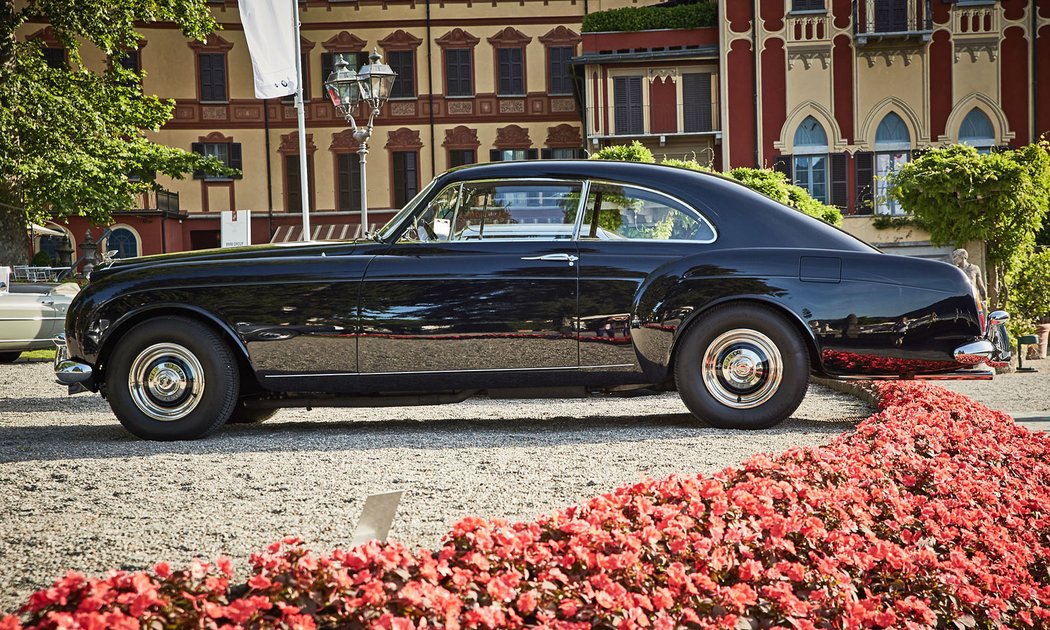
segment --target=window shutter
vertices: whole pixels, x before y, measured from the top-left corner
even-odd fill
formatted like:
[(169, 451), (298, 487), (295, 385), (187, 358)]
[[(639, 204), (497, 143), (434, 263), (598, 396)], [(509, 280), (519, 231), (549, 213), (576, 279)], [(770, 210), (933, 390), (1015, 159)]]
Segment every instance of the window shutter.
[(857, 152), (854, 157), (856, 180), (856, 214), (869, 214), (873, 213), (874, 189), (874, 154), (870, 152)]
[(847, 174), (848, 163), (847, 154), (843, 153), (838, 153), (829, 155), (830, 169), (830, 204), (844, 210), (848, 208), (848, 172)]
[(535, 160), (539, 158), (539, 153), (538, 149), (533, 148), (527, 150), (526, 155), (526, 159), (531, 160)]
[[(199, 154), (204, 156), (204, 143), (200, 142), (195, 142), (191, 144), (191, 152)], [(205, 179), (205, 172), (200, 170), (195, 170), (193, 173), (193, 179)]]
[(541, 159), (547, 160), (549, 159), (553, 159), (553, 150), (548, 148), (541, 149)]
[(628, 135), (642, 133), (643, 129), (642, 94), (642, 87), (641, 76), (614, 77), (614, 99), (615, 133), (619, 135)]
[(707, 73), (691, 73), (683, 75), (683, 104), (684, 132), (703, 132), (712, 130), (712, 114), (711, 75)]
[(773, 169), (778, 172), (785, 174), (789, 182), (794, 182), (792, 164), (792, 156), (789, 154), (785, 154), (774, 157)]
[(325, 98), (327, 98), (327, 94), (325, 88), (325, 83), (328, 77), (334, 68), (333, 59), (334, 54), (325, 52), (321, 56), (321, 91)]
[(501, 161), (501, 154), (500, 150), (496, 149), (490, 149), (490, 162), (497, 162)]
[[(241, 143), (230, 143), (229, 148), (229, 166), (238, 170), (238, 171), (242, 171), (243, 167), (242, 162), (242, 148)], [(236, 179), (243, 179), (243, 172), (233, 176)]]

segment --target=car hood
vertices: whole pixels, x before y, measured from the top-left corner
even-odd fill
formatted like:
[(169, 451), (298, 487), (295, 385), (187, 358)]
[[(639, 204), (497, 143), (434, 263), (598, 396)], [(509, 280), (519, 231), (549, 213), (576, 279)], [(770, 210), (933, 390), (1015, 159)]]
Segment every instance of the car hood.
[(359, 240), (355, 241), (333, 241), (254, 245), (242, 247), (210, 249), (145, 256), (123, 259), (116, 259), (104, 266), (96, 267), (92, 272), (92, 279), (99, 279), (121, 272), (150, 266), (225, 260), (243, 260), (269, 258), (286, 258), (327, 254), (346, 254), (360, 244), (375, 242), (370, 240)]

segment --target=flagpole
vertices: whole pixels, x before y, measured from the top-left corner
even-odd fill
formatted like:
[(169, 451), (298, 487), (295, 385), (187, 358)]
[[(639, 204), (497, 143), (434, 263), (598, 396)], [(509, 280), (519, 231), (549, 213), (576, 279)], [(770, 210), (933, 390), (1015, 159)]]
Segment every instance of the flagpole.
[(299, 166), (300, 175), (302, 222), (303, 229), (302, 236), (303, 241), (311, 240), (309, 209), (309, 198), (308, 189), (309, 183), (307, 167), (305, 116), (303, 97), (303, 82), (302, 61), (299, 14), (297, 0), (292, 0), (291, 4), (295, 29), (294, 38), (297, 87), (294, 101), (297, 112), (300, 167)]

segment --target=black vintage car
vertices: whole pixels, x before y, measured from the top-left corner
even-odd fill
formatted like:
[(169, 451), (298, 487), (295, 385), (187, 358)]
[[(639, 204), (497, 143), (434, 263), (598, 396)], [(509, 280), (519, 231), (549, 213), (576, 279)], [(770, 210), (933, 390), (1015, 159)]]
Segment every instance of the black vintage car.
[(256, 422), (287, 406), (378, 406), (458, 402), (478, 392), (559, 396), (637, 388), (676, 389), (697, 418), (723, 428), (760, 429), (785, 420), (801, 403), (811, 374), (836, 377), (976, 376), (960, 369), (1000, 355), (997, 332), (1004, 312), (986, 320), (964, 273), (944, 263), (883, 254), (845, 233), (718, 176), (664, 166), (598, 161), (537, 161), (489, 164), (457, 169), (439, 176), (372, 239), (207, 251), (128, 259), (97, 270), (70, 307), (55, 373), (74, 392), (92, 389), (107, 398), (120, 422), (138, 437), (163, 440), (199, 438), (227, 422)]

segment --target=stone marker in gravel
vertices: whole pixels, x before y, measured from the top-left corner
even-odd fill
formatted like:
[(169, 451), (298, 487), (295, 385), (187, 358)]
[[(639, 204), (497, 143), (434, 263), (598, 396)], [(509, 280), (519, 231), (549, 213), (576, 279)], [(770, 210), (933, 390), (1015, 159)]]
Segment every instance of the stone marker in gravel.
[(71, 569), (96, 576), (111, 568), (142, 569), (162, 560), (179, 567), (198, 554), (210, 559), (226, 553), (243, 571), (249, 554), (286, 535), (299, 535), (318, 552), (348, 545), (366, 495), (391, 489), (407, 489), (389, 536), (412, 546), (434, 547), (456, 520), (469, 514), (526, 521), (647, 476), (717, 472), (759, 452), (779, 452), (794, 446), (822, 444), (852, 427), (871, 410), (853, 398), (814, 385), (793, 418), (771, 430), (748, 432), (709, 429), (696, 424), (675, 393), (631, 398), (606, 397), (564, 401), (474, 399), (457, 405), (407, 408), (286, 410), (261, 426), (227, 426), (203, 441), (168, 443), (139, 441), (124, 431), (99, 395), (68, 396), (53, 382), (49, 361), (0, 365), (0, 610), (10, 611), (25, 601), (29, 594)]

